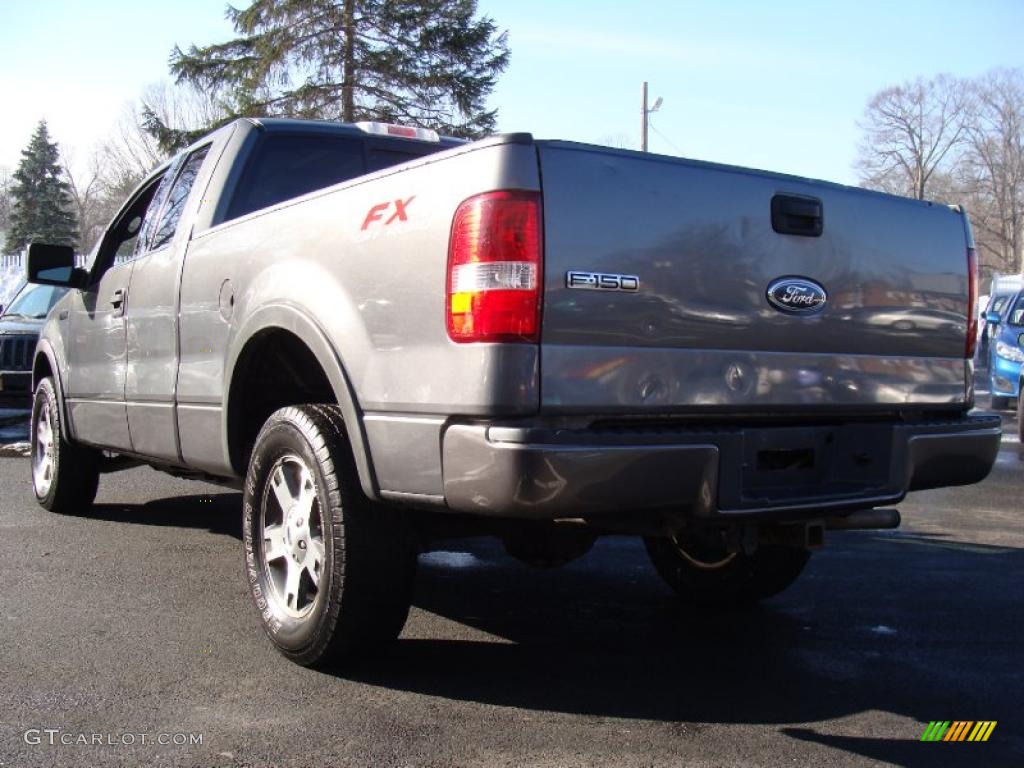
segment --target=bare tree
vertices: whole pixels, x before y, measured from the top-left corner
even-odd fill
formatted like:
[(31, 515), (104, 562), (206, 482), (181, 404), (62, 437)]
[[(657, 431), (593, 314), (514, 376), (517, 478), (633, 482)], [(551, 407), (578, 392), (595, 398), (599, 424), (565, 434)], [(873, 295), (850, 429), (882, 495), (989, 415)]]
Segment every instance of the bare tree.
[(204, 91), (194, 84), (186, 82), (177, 84), (165, 81), (148, 86), (142, 95), (138, 111), (140, 124), (150, 138), (162, 149), (167, 150), (172, 147), (181, 148), (186, 146), (208, 130), (225, 122), (230, 114), (225, 105), (227, 100), (215, 85)]
[(164, 159), (154, 142), (139, 125), (138, 109), (135, 105), (126, 104), (119, 118), (108, 135), (93, 148), (84, 163), (76, 163), (76, 158), (66, 152), (62, 156), (62, 162), (69, 184), (79, 223), (79, 253), (89, 253), (107, 224), (133, 189), (153, 167)]
[(148, 134), (143, 127), (141, 105), (133, 103), (125, 105), (119, 118), (108, 137), (96, 149), (102, 169), (102, 186), (107, 193), (115, 192), (124, 196), (135, 186), (156, 166), (166, 159), (166, 155), (160, 149), (155, 139)]
[(1024, 270), (1024, 143), (1024, 70), (1003, 70), (990, 72), (972, 84), (975, 107), (966, 123), (966, 143), (958, 170), (979, 245), (988, 261), (999, 271), (1016, 272)]
[(106, 192), (125, 196), (155, 167), (167, 159), (168, 155), (160, 146), (157, 140), (146, 128), (146, 113), (155, 114), (166, 125), (189, 129), (214, 122), (220, 114), (215, 96), (204, 94), (189, 86), (178, 86), (164, 80), (146, 87), (138, 101), (126, 105), (110, 134), (97, 148), (102, 168), (101, 183)]
[(602, 146), (624, 149), (636, 149), (636, 142), (627, 134), (622, 132), (611, 134), (607, 134), (597, 139), (596, 143)]
[(126, 104), (109, 134), (95, 146), (84, 165), (75, 164), (74, 158), (64, 156), (63, 163), (71, 186), (80, 224), (80, 252), (90, 252), (106, 226), (133, 190), (154, 168), (168, 158), (156, 139), (145, 127), (147, 110), (159, 116), (164, 124), (189, 128), (213, 122), (218, 112), (214, 98), (200, 93), (188, 86), (176, 86), (167, 81), (147, 86), (138, 101)]
[(965, 130), (964, 119), (968, 106), (968, 93), (962, 82), (948, 75), (940, 75), (929, 80), (920, 79), (882, 90), (869, 101), (860, 125), (865, 134), (858, 153), (857, 167), (862, 185), (923, 200), (929, 190), (929, 183), (936, 172), (946, 167), (952, 151), (963, 141)]
[(77, 170), (72, 154), (62, 150), (61, 163), (69, 184), (79, 226), (79, 236), (78, 249), (79, 253), (88, 253), (102, 232), (106, 222), (102, 213), (102, 195), (101, 168), (98, 155), (93, 152), (87, 168)]

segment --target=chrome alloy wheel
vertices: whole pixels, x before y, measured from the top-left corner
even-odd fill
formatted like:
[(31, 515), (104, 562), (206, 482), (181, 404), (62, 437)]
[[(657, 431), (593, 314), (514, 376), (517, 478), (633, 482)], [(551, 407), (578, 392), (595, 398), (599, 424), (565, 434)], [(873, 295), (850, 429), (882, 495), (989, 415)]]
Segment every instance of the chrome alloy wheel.
[(314, 475), (300, 457), (290, 454), (279, 459), (271, 469), (261, 502), (262, 562), (275, 600), (283, 611), (292, 617), (301, 618), (310, 612), (318, 596), (325, 562), (325, 550), (322, 515)]
[(44, 401), (38, 410), (37, 421), (35, 428), (35, 437), (32, 449), (33, 475), (33, 483), (37, 497), (42, 498), (47, 495), (53, 482), (56, 466), (55, 449), (54, 442), (55, 438), (49, 402)]

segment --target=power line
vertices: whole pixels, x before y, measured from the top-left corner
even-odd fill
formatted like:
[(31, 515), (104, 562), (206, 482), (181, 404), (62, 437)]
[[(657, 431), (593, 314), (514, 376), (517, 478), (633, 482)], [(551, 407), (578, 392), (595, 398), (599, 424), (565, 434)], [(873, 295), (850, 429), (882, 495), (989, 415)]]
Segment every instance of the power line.
[(651, 130), (672, 147), (678, 154), (683, 155), (683, 151), (673, 142), (661, 132), (657, 128), (649, 118), (648, 120), (648, 124)]

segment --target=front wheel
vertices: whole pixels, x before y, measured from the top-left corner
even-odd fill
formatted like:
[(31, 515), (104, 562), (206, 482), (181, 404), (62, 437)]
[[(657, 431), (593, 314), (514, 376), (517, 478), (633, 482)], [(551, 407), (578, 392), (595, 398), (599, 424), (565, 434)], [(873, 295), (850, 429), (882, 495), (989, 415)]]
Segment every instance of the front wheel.
[(48, 510), (60, 513), (72, 512), (87, 509), (92, 505), (98, 489), (100, 456), (97, 450), (69, 441), (63, 427), (57, 393), (52, 379), (48, 377), (40, 380), (34, 395), (31, 422), (31, 456), (33, 489), (38, 503)]
[(339, 409), (325, 404), (282, 408), (268, 419), (257, 439), (247, 473), (243, 505), (243, 537), (247, 578), (252, 596), (267, 635), (283, 655), (304, 666), (322, 666), (368, 652), (396, 639), (406, 620), (411, 602), (416, 563), (415, 540), (401, 511), (370, 502), (362, 493)]
[(802, 549), (772, 545), (763, 545), (750, 554), (728, 551), (722, 542), (713, 538), (680, 535), (666, 538), (645, 538), (648, 554), (657, 572), (687, 605), (697, 608), (732, 608), (749, 605), (782, 592), (798, 578), (809, 560), (810, 553)]

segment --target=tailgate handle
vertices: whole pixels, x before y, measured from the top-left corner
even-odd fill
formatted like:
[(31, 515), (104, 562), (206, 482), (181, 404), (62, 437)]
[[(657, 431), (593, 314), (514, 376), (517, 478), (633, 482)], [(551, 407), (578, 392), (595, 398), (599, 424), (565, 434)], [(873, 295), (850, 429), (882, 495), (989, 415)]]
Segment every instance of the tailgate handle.
[(821, 236), (823, 229), (823, 202), (817, 198), (778, 194), (772, 197), (771, 208), (772, 227), (777, 233), (814, 237)]

